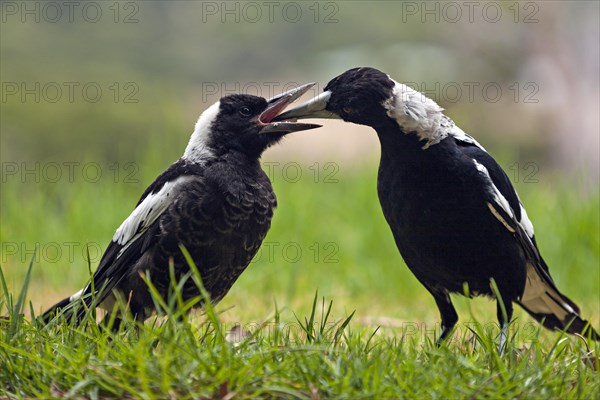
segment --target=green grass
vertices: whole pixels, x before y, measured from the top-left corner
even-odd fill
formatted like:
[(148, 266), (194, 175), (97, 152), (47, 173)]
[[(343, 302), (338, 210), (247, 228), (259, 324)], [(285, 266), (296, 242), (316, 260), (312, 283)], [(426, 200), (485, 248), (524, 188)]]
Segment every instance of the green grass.
[(24, 297), (22, 291), (15, 305), (9, 295), (1, 301), (10, 311), (10, 320), (4, 323), (0, 345), (2, 392), (9, 398), (29, 397), (150, 398), (400, 398), (593, 398), (599, 392), (597, 346), (592, 353), (583, 340), (571, 340), (557, 334), (553, 342), (543, 343), (538, 332), (528, 345), (517, 347), (515, 335), (509, 338), (511, 345), (506, 354), (500, 356), (496, 349), (496, 336), (476, 327), (449, 345), (437, 348), (430, 342), (403, 333), (389, 338), (376, 330), (351, 328), (352, 315), (336, 320), (332, 318), (332, 302), (320, 301), (315, 293), (309, 317), (297, 318), (294, 324), (282, 322), (280, 312), (251, 331), (243, 330), (228, 334), (215, 311), (209, 307), (205, 316), (182, 322), (170, 316), (137, 327), (131, 323), (114, 333), (87, 320), (81, 327), (70, 326), (63, 319), (45, 326), (20, 318)]
[[(139, 161), (138, 183), (115, 182), (107, 177), (97, 182), (23, 183), (13, 180), (2, 184), (1, 203), (2, 273), (7, 286), (0, 289), (0, 314), (10, 317), (0, 321), (0, 397), (50, 397), (217, 398), (221, 397), (346, 398), (595, 398), (600, 390), (597, 342), (589, 350), (582, 339), (544, 330), (523, 312), (517, 309), (510, 333), (510, 348), (502, 357), (498, 353), (494, 302), (453, 297), (461, 320), (448, 344), (438, 349), (432, 344), (440, 324), (434, 301), (404, 266), (379, 209), (375, 188), (376, 165), (361, 173), (341, 167), (335, 182), (315, 181), (310, 169), (303, 166), (303, 178), (296, 182), (283, 180), (280, 169), (272, 176), (280, 204), (261, 253), (221, 303), (205, 314), (195, 311), (185, 323), (164, 316), (136, 329), (129, 325), (114, 334), (90, 324), (75, 329), (63, 322), (44, 327), (30, 319), (55, 301), (80, 289), (88, 277), (85, 244), (89, 242), (93, 268), (98, 260), (92, 250), (103, 250), (118, 224), (128, 215), (144, 188), (170, 161), (155, 158), (158, 152), (151, 152)], [(598, 326), (600, 283), (600, 198), (597, 189), (585, 192), (579, 184), (550, 178), (542, 175), (537, 183), (518, 185), (519, 193), (535, 226), (538, 243), (559, 288), (581, 306), (583, 316)], [(237, 324), (252, 334), (239, 342), (228, 339), (228, 334)], [(28, 271), (35, 243), (39, 244), (29, 276)], [(62, 254), (50, 253), (58, 247)]]

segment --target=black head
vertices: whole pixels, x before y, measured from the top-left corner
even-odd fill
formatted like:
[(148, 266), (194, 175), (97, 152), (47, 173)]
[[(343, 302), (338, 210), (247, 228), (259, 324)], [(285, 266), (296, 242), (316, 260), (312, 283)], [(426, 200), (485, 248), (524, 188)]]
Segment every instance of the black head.
[(374, 68), (366, 67), (360, 67), (351, 69), (332, 79), (326, 86), (323, 93), (314, 99), (298, 106), (280, 115), (277, 119), (306, 118), (340, 118), (346, 121), (375, 127), (390, 121), (382, 104), (393, 96), (395, 82), (384, 73)]
[(235, 151), (258, 158), (266, 148), (278, 142), (285, 135), (292, 132), (316, 128), (320, 125), (291, 122), (273, 122), (274, 118), (289, 104), (306, 92), (314, 84), (308, 84), (292, 90), (268, 100), (258, 96), (234, 94), (224, 97), (205, 111), (200, 117), (185, 152), (183, 157), (199, 160), (203, 157), (210, 154), (219, 156), (231, 151)]
[(220, 100), (219, 112), (213, 124), (211, 134), (214, 149), (219, 154), (234, 150), (251, 155), (255, 155), (259, 156), (267, 147), (278, 142), (286, 133), (281, 132), (265, 135), (260, 133), (263, 126), (260, 120), (260, 116), (267, 107), (267, 101), (261, 97), (246, 95), (231, 95), (225, 97)]

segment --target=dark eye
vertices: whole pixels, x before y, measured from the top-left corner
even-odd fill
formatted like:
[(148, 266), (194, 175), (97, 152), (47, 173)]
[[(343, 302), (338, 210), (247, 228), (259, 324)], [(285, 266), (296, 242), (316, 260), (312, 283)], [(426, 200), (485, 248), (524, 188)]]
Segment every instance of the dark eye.
[(343, 108), (343, 112), (347, 114), (351, 114), (353, 113), (353, 109), (350, 107), (347, 106)]
[(248, 117), (252, 115), (252, 111), (249, 107), (245, 106), (241, 108), (240, 107), (239, 113), (244, 117)]

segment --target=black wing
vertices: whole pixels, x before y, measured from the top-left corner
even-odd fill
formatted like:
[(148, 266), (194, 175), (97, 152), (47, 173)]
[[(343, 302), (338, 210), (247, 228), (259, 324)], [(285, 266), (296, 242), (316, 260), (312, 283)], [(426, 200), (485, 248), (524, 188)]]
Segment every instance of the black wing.
[[(180, 188), (193, 180), (202, 179), (203, 169), (201, 165), (179, 160), (159, 176), (143, 193), (134, 210), (118, 229), (102, 257), (98, 267), (92, 278), (92, 282), (86, 286), (80, 296), (89, 309), (92, 305), (92, 296), (96, 305), (100, 304), (124, 278), (128, 276), (131, 268), (153, 243), (153, 238), (157, 237), (160, 229), (159, 218), (174, 201)], [(80, 308), (76, 318), (81, 319), (85, 312), (85, 308)]]
[(570, 333), (589, 334), (594, 340), (599, 340), (600, 336), (590, 327), (588, 322), (579, 317), (579, 308), (573, 301), (560, 293), (549, 273), (549, 268), (541, 256), (535, 240), (533, 225), (529, 219), (525, 210), (508, 176), (493, 158), (476, 142), (468, 137), (466, 141), (455, 137), (456, 142), (463, 154), (473, 160), (474, 167), (489, 178), (489, 188), (488, 207), (493, 215), (515, 238), (522, 247), (527, 257), (526, 268), (526, 280), (524, 292), (518, 302), (533, 317), (544, 324), (547, 328), (565, 330)]

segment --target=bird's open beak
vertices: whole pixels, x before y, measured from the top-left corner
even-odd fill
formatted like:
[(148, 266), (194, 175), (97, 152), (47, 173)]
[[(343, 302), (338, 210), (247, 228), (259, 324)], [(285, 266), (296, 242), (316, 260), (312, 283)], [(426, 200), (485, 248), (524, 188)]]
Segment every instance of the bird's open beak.
[(309, 83), (276, 96), (268, 100), (268, 108), (262, 112), (258, 118), (258, 124), (262, 126), (260, 133), (288, 133), (292, 132), (313, 129), (322, 126), (317, 124), (298, 123), (294, 121), (286, 121), (286, 118), (278, 118), (276, 122), (274, 121), (278, 114), (283, 111), (286, 107), (305, 93), (315, 84)]
[(317, 118), (330, 119), (340, 119), (340, 116), (327, 110), (326, 107), (331, 95), (331, 91), (325, 91), (318, 96), (292, 109), (277, 116), (274, 121), (297, 119)]

